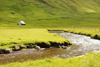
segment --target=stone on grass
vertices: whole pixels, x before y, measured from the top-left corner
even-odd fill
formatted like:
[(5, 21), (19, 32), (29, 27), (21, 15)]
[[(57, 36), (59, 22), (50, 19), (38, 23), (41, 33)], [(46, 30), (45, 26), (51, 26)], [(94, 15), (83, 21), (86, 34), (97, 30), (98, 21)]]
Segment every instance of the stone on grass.
[(12, 52), (11, 49), (5, 49), (5, 53), (11, 53)]
[(26, 48), (23, 44), (19, 46), (21, 50), (22, 49)]
[(33, 48), (33, 46), (34, 45), (30, 44), (26, 47), (29, 48)]
[(40, 50), (41, 49), (40, 46), (35, 46), (35, 49)]
[(14, 49), (14, 51), (16, 51), (20, 50), (20, 47), (19, 46), (15, 46)]

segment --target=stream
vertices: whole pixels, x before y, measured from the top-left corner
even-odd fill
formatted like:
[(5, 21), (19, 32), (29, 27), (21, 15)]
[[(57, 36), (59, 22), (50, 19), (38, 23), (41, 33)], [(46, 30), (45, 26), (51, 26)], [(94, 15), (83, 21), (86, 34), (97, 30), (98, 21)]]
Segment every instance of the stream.
[(76, 56), (77, 54), (77, 56), (86, 54), (93, 51), (94, 52), (99, 52), (100, 50), (100, 40), (92, 39), (92, 38), (88, 36), (75, 34), (71, 33), (56, 33), (56, 34), (65, 38), (69, 40), (74, 44), (68, 48), (71, 48), (69, 49), (70, 51), (69, 55), (73, 54), (73, 56)]
[(72, 45), (67, 47), (67, 49), (53, 48), (46, 48), (45, 50), (41, 50), (29, 49), (25, 51), (19, 50), (21, 51), (16, 51), (9, 54), (0, 54), (0, 64), (5, 64), (13, 62), (22, 62), (28, 60), (35, 60), (47, 58), (51, 58), (57, 56), (55, 57), (63, 58), (67, 58), (79, 56), (86, 54), (92, 51), (95, 52), (96, 52), (100, 51), (100, 40), (93, 39), (87, 36), (74, 34), (72, 33), (53, 33), (51, 34), (56, 34), (65, 38), (69, 40), (74, 44)]

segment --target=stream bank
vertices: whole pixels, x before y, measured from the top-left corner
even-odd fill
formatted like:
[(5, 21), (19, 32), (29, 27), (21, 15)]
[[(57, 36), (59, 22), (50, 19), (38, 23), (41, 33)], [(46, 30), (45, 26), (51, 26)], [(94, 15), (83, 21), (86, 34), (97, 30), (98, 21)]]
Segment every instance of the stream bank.
[(28, 60), (35, 60), (47, 58), (56, 57), (54, 56), (61, 58), (69, 58), (74, 56), (78, 56), (86, 54), (89, 52), (93, 51), (96, 52), (100, 51), (100, 41), (95, 39), (93, 39), (90, 37), (82, 35), (72, 34), (74, 33), (70, 33), (66, 32), (68, 33), (63, 32), (61, 33), (53, 33), (51, 34), (55, 34), (63, 37), (69, 40), (74, 44), (72, 45), (67, 47), (67, 49), (63, 49), (51, 47), (52, 48), (46, 48), (46, 49), (41, 51), (41, 50), (30, 49), (23, 51), (22, 50), (13, 52), (10, 54), (0, 54), (0, 64), (5, 64), (13, 62), (22, 62)]

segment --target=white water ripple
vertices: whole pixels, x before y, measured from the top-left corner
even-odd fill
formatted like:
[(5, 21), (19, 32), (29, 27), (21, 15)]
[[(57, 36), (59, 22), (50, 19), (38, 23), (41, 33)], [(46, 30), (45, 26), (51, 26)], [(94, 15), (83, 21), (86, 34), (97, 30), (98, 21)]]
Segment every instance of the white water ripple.
[(96, 52), (100, 51), (100, 40), (93, 39), (90, 37), (84, 35), (80, 35), (71, 33), (56, 33), (59, 35), (69, 40), (74, 44), (72, 45), (80, 45), (82, 46), (76, 49), (78, 50), (75, 49), (74, 51), (82, 51), (87, 52), (92, 51)]

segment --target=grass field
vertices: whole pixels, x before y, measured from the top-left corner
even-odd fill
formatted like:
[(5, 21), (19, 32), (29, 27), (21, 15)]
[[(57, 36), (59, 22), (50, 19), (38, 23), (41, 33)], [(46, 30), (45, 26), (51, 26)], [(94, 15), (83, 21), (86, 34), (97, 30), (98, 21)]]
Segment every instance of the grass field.
[(98, 53), (94, 53), (90, 52), (90, 53), (85, 55), (85, 56), (80, 57), (76, 57), (67, 59), (56, 58), (48, 59), (41, 60), (31, 61), (32, 60), (28, 61), (21, 63), (20, 62), (12, 63), (4, 65), (0, 65), (0, 67), (100, 67), (100, 52)]
[(1, 31), (0, 36), (0, 48), (7, 48), (18, 45), (25, 44), (23, 45), (28, 45), (28, 43), (34, 43), (32, 44), (37, 45), (37, 43), (42, 43), (43, 42), (49, 45), (50, 45), (50, 42), (62, 43), (66, 42), (70, 44), (72, 43), (68, 40), (64, 38), (54, 34), (49, 33), (46, 29), (0, 29), (0, 33)]

